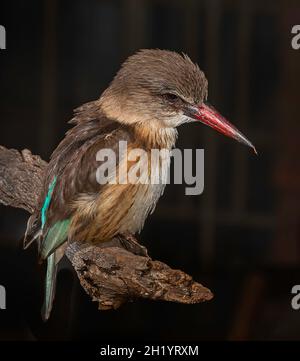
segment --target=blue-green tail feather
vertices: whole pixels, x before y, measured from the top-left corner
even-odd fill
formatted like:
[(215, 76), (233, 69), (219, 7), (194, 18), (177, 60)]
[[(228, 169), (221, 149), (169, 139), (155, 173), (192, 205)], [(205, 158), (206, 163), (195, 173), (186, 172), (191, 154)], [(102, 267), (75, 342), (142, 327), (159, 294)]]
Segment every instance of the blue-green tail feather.
[(57, 266), (55, 258), (55, 253), (53, 253), (48, 257), (47, 262), (47, 270), (45, 282), (45, 287), (44, 302), (42, 310), (42, 317), (45, 322), (49, 319), (51, 312), (55, 295), (56, 284)]
[(70, 221), (68, 219), (57, 222), (48, 229), (46, 234), (45, 230), (48, 225), (47, 213), (51, 203), (52, 197), (57, 181), (57, 177), (54, 178), (50, 185), (40, 213), (41, 234), (45, 233), (40, 246), (40, 258), (43, 260), (47, 259), (47, 270), (45, 282), (45, 287), (44, 304), (42, 310), (42, 316), (45, 321), (49, 319), (55, 295), (57, 268), (58, 268), (55, 250), (59, 248), (67, 239)]
[(56, 223), (51, 227), (48, 233), (41, 246), (41, 259), (47, 259), (47, 271), (45, 283), (45, 288), (44, 303), (42, 311), (43, 318), (46, 322), (50, 316), (55, 295), (57, 268), (56, 252), (54, 251), (61, 246), (67, 239), (70, 220), (65, 220)]
[(46, 259), (49, 256), (60, 246), (65, 242), (68, 236), (68, 233), (70, 222), (69, 218), (65, 220), (56, 222), (49, 230), (45, 238), (42, 243), (41, 248), (40, 255), (42, 259)]

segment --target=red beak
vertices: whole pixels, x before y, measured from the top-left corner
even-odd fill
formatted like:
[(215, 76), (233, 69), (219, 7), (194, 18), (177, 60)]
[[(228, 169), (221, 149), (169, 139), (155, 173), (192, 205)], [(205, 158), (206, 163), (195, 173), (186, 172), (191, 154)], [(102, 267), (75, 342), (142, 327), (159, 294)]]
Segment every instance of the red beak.
[(194, 107), (189, 109), (189, 115), (196, 120), (200, 120), (203, 124), (207, 125), (212, 128), (228, 137), (232, 138), (250, 147), (254, 150), (255, 154), (258, 154), (253, 144), (234, 126), (228, 121), (216, 110), (212, 107), (204, 103), (198, 107)]

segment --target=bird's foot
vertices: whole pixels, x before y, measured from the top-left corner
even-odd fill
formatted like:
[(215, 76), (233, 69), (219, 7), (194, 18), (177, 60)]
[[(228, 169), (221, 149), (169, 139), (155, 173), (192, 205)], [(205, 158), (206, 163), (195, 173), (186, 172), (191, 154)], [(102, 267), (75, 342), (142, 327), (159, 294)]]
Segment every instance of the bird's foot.
[(129, 234), (121, 234), (123, 235), (118, 235), (117, 238), (121, 246), (128, 251), (136, 255), (142, 256), (145, 257), (149, 257), (148, 254), (148, 252), (146, 248), (140, 244), (134, 236)]

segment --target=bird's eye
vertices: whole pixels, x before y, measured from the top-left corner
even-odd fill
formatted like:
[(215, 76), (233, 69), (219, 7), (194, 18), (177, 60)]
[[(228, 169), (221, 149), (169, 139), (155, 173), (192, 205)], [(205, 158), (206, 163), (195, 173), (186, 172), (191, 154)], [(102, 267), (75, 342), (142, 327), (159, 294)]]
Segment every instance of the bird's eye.
[(171, 93), (167, 93), (162, 96), (166, 99), (164, 100), (166, 100), (170, 103), (174, 103), (180, 98), (175, 94)]

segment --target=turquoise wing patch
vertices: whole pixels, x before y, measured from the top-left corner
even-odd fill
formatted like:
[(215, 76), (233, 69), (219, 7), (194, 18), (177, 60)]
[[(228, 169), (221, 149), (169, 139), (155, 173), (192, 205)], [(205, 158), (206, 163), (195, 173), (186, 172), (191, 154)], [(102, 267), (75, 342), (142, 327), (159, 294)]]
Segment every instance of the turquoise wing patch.
[(51, 200), (54, 189), (57, 181), (57, 177), (55, 175), (54, 179), (50, 185), (48, 189), (48, 192), (42, 208), (41, 213), (42, 229), (43, 229), (46, 223), (46, 216)]

